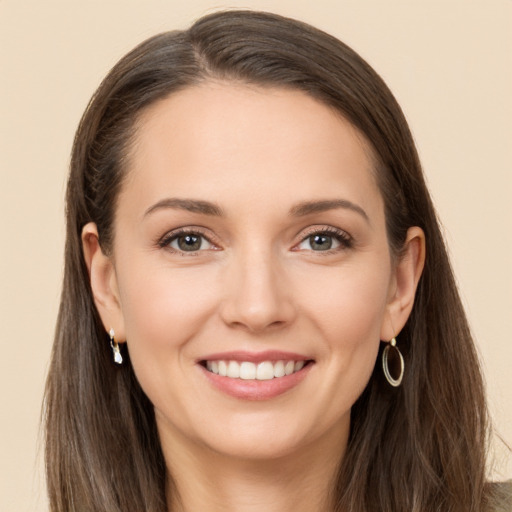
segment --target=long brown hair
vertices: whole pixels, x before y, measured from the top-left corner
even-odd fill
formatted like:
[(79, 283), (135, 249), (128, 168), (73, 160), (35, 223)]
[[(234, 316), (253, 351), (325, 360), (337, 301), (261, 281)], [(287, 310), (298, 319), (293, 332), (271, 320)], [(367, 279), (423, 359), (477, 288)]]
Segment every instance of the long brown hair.
[(67, 229), (64, 282), (50, 370), (46, 390), (46, 465), (51, 511), (160, 512), (166, 511), (166, 468), (158, 437), (153, 408), (137, 382), (125, 347), (125, 364), (119, 368), (112, 363), (108, 339), (94, 305), (81, 247), (81, 230), (88, 221), (96, 222), (103, 251), (109, 254), (112, 244), (116, 199), (123, 181), (126, 155), (136, 133), (136, 122), (144, 108), (180, 89), (210, 79), (298, 89), (337, 110), (360, 130), (373, 148), (376, 175), (384, 201), (389, 245), (398, 256), (409, 227), (420, 226), (426, 234), (427, 256), (413, 311), (398, 341), (408, 367), (401, 388), (388, 387), (377, 364), (365, 390), (352, 408), (350, 440), (332, 491), (337, 512), (481, 511), (487, 508), (484, 490), (488, 425), (483, 383), (477, 355), (411, 134), (399, 105), (377, 73), (355, 52), (335, 38), (305, 24), (272, 14), (247, 11), (214, 13), (199, 20), (189, 30), (164, 33), (147, 40), (127, 55), (113, 68), (94, 95), (80, 123), (74, 142), (67, 193)]

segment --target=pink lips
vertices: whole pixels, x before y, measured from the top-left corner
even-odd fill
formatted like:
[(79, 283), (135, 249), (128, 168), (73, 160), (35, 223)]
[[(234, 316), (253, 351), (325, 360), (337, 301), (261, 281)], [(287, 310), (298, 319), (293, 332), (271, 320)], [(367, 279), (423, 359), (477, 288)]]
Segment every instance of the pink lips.
[(305, 361), (311, 359), (302, 355), (294, 353), (281, 351), (273, 351), (267, 351), (255, 353), (256, 352), (238, 351), (234, 351), (212, 354), (211, 354), (201, 359), (205, 361), (222, 360), (233, 360), (241, 362), (245, 361), (257, 363), (265, 361), (291, 360), (298, 361)]
[[(278, 351), (251, 352), (239, 351), (232, 351), (208, 355), (198, 362), (198, 366), (211, 384), (220, 391), (235, 398), (246, 400), (267, 400), (278, 396), (295, 387), (306, 377), (313, 365), (311, 359), (300, 354)], [(269, 380), (246, 380), (218, 375), (206, 369), (204, 361), (230, 361), (259, 363), (267, 361), (311, 361), (310, 364), (306, 364), (302, 369), (291, 374)]]

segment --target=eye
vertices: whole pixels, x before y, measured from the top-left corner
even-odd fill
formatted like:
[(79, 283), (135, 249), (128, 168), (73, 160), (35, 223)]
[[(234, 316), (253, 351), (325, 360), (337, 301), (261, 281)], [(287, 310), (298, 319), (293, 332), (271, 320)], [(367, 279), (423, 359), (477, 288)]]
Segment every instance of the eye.
[(324, 251), (339, 247), (340, 243), (333, 236), (319, 233), (317, 234), (311, 235), (304, 240), (299, 244), (298, 248), (303, 250)]
[(331, 229), (317, 230), (307, 235), (296, 247), (297, 250), (305, 250), (319, 252), (342, 250), (342, 249), (351, 247), (351, 239), (349, 235), (343, 231), (332, 228)]
[(182, 253), (192, 253), (216, 248), (205, 236), (198, 232), (186, 231), (180, 231), (171, 233), (170, 233), (159, 242), (159, 245), (164, 248), (168, 248), (175, 252)]
[[(336, 248), (339, 246), (339, 242), (329, 235), (320, 233), (316, 235), (307, 236), (309, 237), (301, 243), (300, 247), (306, 249), (311, 249), (314, 251), (327, 251), (333, 248), (333, 244)], [(302, 246), (306, 245), (306, 247)]]

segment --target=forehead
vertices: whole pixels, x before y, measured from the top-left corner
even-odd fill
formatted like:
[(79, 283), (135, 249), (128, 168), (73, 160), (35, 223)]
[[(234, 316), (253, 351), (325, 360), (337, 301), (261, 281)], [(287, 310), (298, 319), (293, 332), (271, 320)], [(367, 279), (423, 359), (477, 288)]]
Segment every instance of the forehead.
[(242, 202), (262, 192), (269, 201), (306, 200), (349, 194), (364, 206), (380, 195), (373, 176), (371, 151), (368, 144), (356, 128), (337, 112), (301, 91), (224, 83), (205, 83), (179, 91), (150, 106), (140, 117), (137, 124), (135, 139), (130, 156), (127, 177), (122, 195), (131, 191), (150, 202), (158, 200), (162, 194), (199, 198), (216, 194), (219, 200), (239, 198)]

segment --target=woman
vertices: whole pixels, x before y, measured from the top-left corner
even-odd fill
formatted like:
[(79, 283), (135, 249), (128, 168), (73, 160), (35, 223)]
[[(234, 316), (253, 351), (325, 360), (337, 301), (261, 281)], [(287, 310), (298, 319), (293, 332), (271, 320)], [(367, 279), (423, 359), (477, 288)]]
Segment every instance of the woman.
[(379, 76), (354, 52), (334, 38), (301, 23), (266, 13), (228, 12), (205, 16), (187, 31), (166, 33), (149, 39), (121, 60), (102, 83), (83, 117), (75, 139), (67, 196), (68, 222), (64, 287), (46, 395), (47, 475), (52, 510), (103, 511), (289, 510), (362, 511), (489, 510), (498, 505), (497, 491), (484, 487), (488, 425), (483, 386), (476, 354), (412, 138), (400, 108)]

